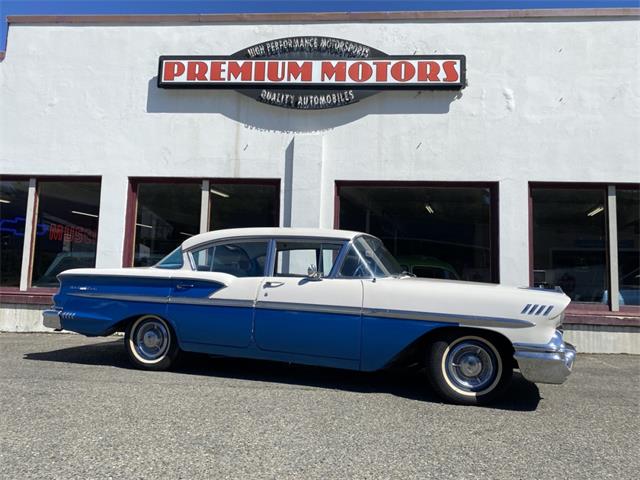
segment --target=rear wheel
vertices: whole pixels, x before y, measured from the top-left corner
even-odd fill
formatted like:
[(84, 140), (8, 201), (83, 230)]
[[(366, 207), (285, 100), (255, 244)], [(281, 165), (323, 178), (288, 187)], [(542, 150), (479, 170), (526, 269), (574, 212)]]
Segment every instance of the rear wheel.
[(438, 394), (447, 401), (460, 404), (486, 404), (498, 397), (508, 385), (512, 375), (512, 371), (509, 361), (501, 350), (498, 343), (485, 336), (454, 333), (438, 337), (430, 344), (427, 354), (427, 369), (430, 382)]
[(129, 359), (136, 367), (149, 370), (164, 370), (169, 368), (175, 359), (179, 351), (176, 338), (169, 324), (163, 319), (154, 315), (145, 315), (131, 322), (125, 332), (125, 346)]

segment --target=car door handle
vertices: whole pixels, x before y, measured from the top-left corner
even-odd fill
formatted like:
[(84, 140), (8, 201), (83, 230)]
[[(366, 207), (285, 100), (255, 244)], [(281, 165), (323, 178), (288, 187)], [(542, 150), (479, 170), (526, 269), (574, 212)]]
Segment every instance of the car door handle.
[(264, 288), (273, 288), (278, 287), (284, 285), (284, 282), (278, 281), (266, 281), (264, 285)]
[(176, 285), (176, 289), (179, 290), (186, 290), (194, 287), (196, 285), (192, 284), (180, 283)]

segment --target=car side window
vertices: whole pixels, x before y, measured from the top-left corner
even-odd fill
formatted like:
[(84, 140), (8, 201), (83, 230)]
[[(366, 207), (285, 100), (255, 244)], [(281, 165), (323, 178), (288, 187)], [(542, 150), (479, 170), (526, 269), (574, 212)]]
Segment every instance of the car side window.
[(259, 241), (233, 242), (211, 245), (191, 252), (192, 259), (196, 270), (226, 273), (239, 277), (259, 277), (264, 276), (264, 268), (269, 244), (268, 240), (261, 240)]
[[(155, 265), (156, 268), (171, 269), (181, 269), (183, 266), (183, 254), (182, 249), (183, 248), (179, 247), (166, 256)], [(71, 267), (65, 267), (68, 268), (73, 268)]]
[(286, 276), (307, 277), (309, 267), (314, 266), (321, 275), (325, 277), (329, 275), (343, 245), (343, 242), (303, 241), (299, 241), (277, 240), (276, 245), (274, 276)]
[(367, 278), (371, 277), (370, 271), (364, 263), (353, 245), (350, 245), (341, 266), (338, 274), (340, 277), (359, 278)]

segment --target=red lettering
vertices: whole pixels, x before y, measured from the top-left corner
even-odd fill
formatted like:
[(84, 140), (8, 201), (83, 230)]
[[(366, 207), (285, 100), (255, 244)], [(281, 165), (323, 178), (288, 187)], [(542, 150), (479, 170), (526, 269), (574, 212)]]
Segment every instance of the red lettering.
[(391, 68), (391, 74), (394, 79), (399, 82), (405, 82), (412, 79), (415, 74), (415, 68), (411, 62), (405, 61), (399, 61), (394, 64)]
[(456, 69), (457, 61), (453, 61), (449, 60), (443, 62), (443, 69), (445, 73), (445, 77), (444, 82), (457, 82), (459, 79), (459, 75)]
[(349, 75), (351, 79), (357, 82), (362, 82), (370, 79), (373, 73), (373, 68), (368, 63), (362, 62), (354, 62), (349, 68)]
[(74, 228), (73, 229), (73, 242), (78, 243), (83, 243), (83, 237), (82, 228), (78, 227)]
[(223, 73), (222, 69), (222, 65), (227, 63), (220, 61), (210, 61), (209, 80), (212, 81), (223, 81), (222, 74)]
[(346, 81), (346, 63), (343, 61), (334, 62), (326, 61), (322, 63), (321, 72), (321, 81), (329, 80), (333, 80), (337, 82), (342, 82)]
[(164, 64), (163, 76), (165, 81), (170, 81), (174, 80), (176, 76), (181, 76), (185, 71), (185, 67), (182, 62), (170, 61), (165, 61)]
[(298, 79), (304, 82), (310, 82), (312, 79), (312, 62), (303, 62), (300, 64), (297, 62), (288, 62), (288, 71), (287, 80), (290, 81), (293, 79)]
[(389, 61), (374, 61), (373, 63), (376, 68), (376, 81), (381, 82), (386, 82), (388, 78), (387, 73), (389, 64), (392, 63)]
[(205, 62), (198, 61), (188, 62), (187, 69), (187, 81), (193, 81), (197, 80), (200, 81), (206, 81), (207, 65)]
[(49, 238), (50, 240), (54, 240), (61, 241), (63, 238), (63, 226), (58, 224), (51, 224), (49, 230)]
[(438, 63), (434, 61), (420, 61), (418, 64), (418, 81), (425, 82), (427, 81), (432, 82), (438, 82), (440, 81), (438, 76), (440, 71), (440, 67)]
[(241, 81), (252, 81), (252, 62), (243, 62), (241, 66), (239, 62), (231, 61), (228, 64), (228, 80), (237, 80), (239, 76)]
[(284, 79), (285, 75), (285, 62), (269, 62), (267, 66), (267, 72), (268, 80), (274, 82), (280, 82)]
[(261, 61), (256, 61), (258, 62), (254, 62), (254, 81), (264, 81), (265, 79), (265, 62)]

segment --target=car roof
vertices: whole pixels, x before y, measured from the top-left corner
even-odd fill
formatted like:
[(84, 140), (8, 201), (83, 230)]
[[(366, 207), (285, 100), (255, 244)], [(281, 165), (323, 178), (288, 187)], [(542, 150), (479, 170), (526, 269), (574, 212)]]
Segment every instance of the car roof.
[(259, 228), (247, 228), (225, 229), (217, 230), (195, 235), (184, 241), (182, 245), (183, 249), (189, 249), (197, 245), (216, 241), (236, 238), (257, 237), (288, 237), (311, 238), (324, 238), (342, 240), (350, 240), (363, 233), (353, 231), (315, 228), (266, 227)]

